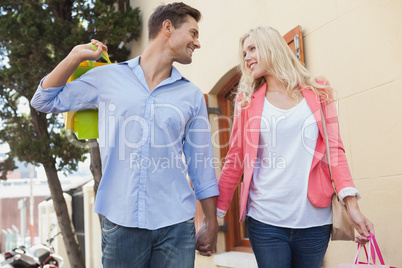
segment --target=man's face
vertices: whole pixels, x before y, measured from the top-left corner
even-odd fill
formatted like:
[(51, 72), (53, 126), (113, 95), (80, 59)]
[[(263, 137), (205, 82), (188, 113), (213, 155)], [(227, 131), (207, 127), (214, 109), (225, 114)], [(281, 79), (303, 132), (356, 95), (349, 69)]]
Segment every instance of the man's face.
[(186, 20), (181, 26), (177, 28), (173, 28), (170, 37), (169, 42), (172, 54), (173, 60), (182, 64), (190, 64), (192, 61), (192, 55), (195, 50), (200, 48), (200, 42), (198, 41), (199, 33), (198, 24), (194, 18), (188, 15)]

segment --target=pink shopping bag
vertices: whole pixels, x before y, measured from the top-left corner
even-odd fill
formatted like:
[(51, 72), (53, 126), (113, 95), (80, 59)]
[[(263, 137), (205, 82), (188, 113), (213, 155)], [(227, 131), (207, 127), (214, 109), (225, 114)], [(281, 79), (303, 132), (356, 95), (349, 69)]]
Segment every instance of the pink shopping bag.
[[(373, 234), (370, 234), (369, 241), (368, 253), (367, 255), (367, 250), (365, 245), (363, 246), (359, 244), (357, 249), (357, 253), (354, 260), (353, 264), (338, 264), (337, 268), (397, 268), (389, 265), (385, 265), (384, 261), (377, 242)], [(367, 262), (361, 262), (357, 261), (359, 260), (360, 251), (362, 247), (364, 248)], [(381, 264), (376, 264), (376, 252), (380, 263)]]

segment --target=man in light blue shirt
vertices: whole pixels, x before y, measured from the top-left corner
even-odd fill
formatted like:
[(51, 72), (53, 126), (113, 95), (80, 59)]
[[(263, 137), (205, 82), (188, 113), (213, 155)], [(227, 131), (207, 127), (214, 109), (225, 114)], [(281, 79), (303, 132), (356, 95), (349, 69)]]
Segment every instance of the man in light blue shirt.
[[(95, 39), (91, 42), (99, 48), (96, 52), (87, 45), (77, 45), (70, 53), (51, 73), (42, 80), (31, 102), (32, 106), (41, 112), (55, 113), (95, 108), (99, 111), (99, 140), (102, 162), (102, 179), (97, 193), (95, 211), (105, 217), (102, 223), (102, 260), (104, 267), (194, 267), (195, 247), (204, 255), (211, 255), (217, 237), (216, 197), (219, 193), (215, 174), (209, 125), (203, 94), (195, 85), (185, 78), (172, 66), (173, 62), (191, 64), (193, 50), (200, 48), (198, 24), (201, 15), (199, 11), (181, 2), (159, 6), (149, 19), (149, 43), (141, 56), (126, 62), (94, 68), (76, 80), (66, 84), (68, 78), (82, 61), (99, 59), (102, 49), (107, 50), (106, 46)], [(194, 221), (196, 198), (200, 200), (205, 216), (204, 225), (195, 238)], [(194, 190), (187, 179), (187, 173), (191, 180)], [(181, 158), (184, 153), (185, 161)]]

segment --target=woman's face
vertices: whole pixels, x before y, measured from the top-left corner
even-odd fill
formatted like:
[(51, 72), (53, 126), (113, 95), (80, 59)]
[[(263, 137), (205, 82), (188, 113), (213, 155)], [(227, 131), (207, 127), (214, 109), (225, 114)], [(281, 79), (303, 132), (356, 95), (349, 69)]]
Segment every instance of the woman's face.
[(260, 78), (260, 77), (268, 75), (266, 64), (259, 59), (257, 55), (257, 51), (256, 47), (249, 37), (248, 37), (244, 40), (243, 45), (243, 55), (246, 67), (250, 69), (253, 78), (256, 79)]

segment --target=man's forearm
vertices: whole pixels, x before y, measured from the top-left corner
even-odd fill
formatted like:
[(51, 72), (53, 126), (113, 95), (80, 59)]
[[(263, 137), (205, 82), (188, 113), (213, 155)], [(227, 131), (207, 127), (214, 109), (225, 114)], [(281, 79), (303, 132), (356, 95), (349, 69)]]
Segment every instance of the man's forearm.
[(81, 61), (78, 57), (71, 53), (67, 56), (67, 57), (56, 66), (51, 73), (47, 76), (46, 77), (42, 83), (42, 88), (44, 89), (52, 87), (60, 87), (65, 85), (69, 77), (73, 74), (74, 70), (78, 67), (81, 62)]
[(204, 223), (206, 223), (208, 227), (209, 225), (210, 224), (217, 225), (216, 206), (217, 197), (216, 196), (212, 197), (201, 200), (200, 201), (205, 217), (204, 219)]
[(87, 44), (79, 45), (75, 46), (66, 58), (56, 66), (53, 70), (45, 79), (42, 83), (42, 88), (45, 89), (51, 87), (60, 87), (65, 85), (69, 78), (82, 61), (89, 60), (95, 61), (101, 57), (102, 50), (107, 51), (107, 47), (102, 43), (96, 40), (92, 40), (91, 43), (99, 48), (95, 50)]

